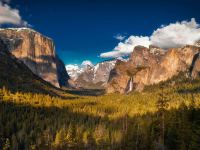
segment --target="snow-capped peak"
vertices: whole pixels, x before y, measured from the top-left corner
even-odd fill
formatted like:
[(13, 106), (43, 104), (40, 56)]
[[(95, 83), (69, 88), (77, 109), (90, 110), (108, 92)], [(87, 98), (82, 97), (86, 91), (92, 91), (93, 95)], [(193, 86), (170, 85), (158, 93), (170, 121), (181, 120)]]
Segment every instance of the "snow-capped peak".
[(83, 68), (88, 66), (93, 67), (94, 66), (92, 62), (88, 60), (84, 60), (86, 61), (83, 61), (81, 65)]
[(70, 64), (65, 66), (68, 73), (72, 80), (76, 80), (78, 76), (82, 73), (83, 69), (81, 68), (76, 64), (72, 65), (74, 64)]

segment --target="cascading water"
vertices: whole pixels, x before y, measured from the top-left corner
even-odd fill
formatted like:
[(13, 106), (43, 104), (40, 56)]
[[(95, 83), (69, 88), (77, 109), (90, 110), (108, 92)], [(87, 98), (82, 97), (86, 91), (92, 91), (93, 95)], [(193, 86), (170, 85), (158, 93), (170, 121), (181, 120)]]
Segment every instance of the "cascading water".
[(127, 93), (131, 92), (133, 89), (133, 77), (131, 77), (128, 83)]

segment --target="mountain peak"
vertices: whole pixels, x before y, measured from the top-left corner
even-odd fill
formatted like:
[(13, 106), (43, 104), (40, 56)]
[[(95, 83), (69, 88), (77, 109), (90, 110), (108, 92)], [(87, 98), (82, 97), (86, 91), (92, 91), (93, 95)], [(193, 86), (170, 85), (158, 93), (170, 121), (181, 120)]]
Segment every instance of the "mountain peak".
[(80, 67), (76, 65), (70, 65), (66, 66), (67, 71), (73, 81), (73, 85), (71, 86), (74, 86), (78, 88), (100, 88), (105, 87), (109, 78), (110, 71), (112, 70), (115, 65), (116, 61), (117, 60), (112, 60), (110, 61), (105, 61), (98, 63), (95, 65), (90, 65), (88, 64), (85, 66)]

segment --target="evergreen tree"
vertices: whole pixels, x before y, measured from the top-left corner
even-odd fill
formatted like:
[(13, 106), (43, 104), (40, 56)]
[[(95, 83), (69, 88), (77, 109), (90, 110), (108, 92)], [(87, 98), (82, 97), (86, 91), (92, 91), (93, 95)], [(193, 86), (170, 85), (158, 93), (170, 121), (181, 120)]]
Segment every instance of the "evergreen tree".
[(74, 125), (70, 124), (68, 130), (67, 131), (67, 135), (65, 139), (67, 143), (68, 147), (73, 147), (75, 145), (76, 139), (75, 141), (76, 137), (76, 130)]
[(87, 142), (88, 140), (87, 147), (90, 149), (95, 149), (96, 145), (95, 139), (94, 138), (92, 132), (89, 132), (88, 136), (87, 137)]
[(158, 111), (159, 115), (160, 113), (161, 120), (161, 124), (160, 122), (161, 128), (160, 126), (161, 130), (161, 137), (162, 149), (164, 150), (165, 148), (165, 113), (169, 105), (169, 101), (165, 94), (163, 89), (164, 89), (163, 85), (161, 88), (161, 93), (159, 94), (159, 98), (156, 105), (157, 105)]
[(189, 146), (189, 150), (199, 150), (200, 148), (200, 129), (199, 125), (195, 125), (194, 127), (193, 125), (193, 132), (191, 142)]
[(0, 88), (0, 101), (3, 100), (3, 92)]
[(10, 141), (7, 137), (6, 140), (3, 146), (3, 150), (10, 150), (11, 146)]
[(57, 147), (62, 147), (65, 143), (64, 138), (65, 140), (65, 136), (63, 128), (57, 132), (55, 138), (54, 145)]
[(14, 150), (18, 150), (18, 142), (16, 137), (13, 133), (12, 138), (12, 149)]

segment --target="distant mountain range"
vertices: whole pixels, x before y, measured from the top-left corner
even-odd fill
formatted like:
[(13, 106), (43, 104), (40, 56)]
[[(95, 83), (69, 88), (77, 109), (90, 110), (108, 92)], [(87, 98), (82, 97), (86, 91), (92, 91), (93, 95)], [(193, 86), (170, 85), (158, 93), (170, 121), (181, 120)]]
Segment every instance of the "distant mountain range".
[(105, 88), (108, 80), (109, 78), (110, 71), (114, 68), (116, 61), (117, 60), (111, 60), (107, 61), (101, 62), (95, 65), (89, 64), (80, 67), (68, 66), (66, 67), (67, 71), (69, 74), (71, 78), (70, 82), (72, 87), (77, 88), (84, 88), (88, 89), (99, 88)]

